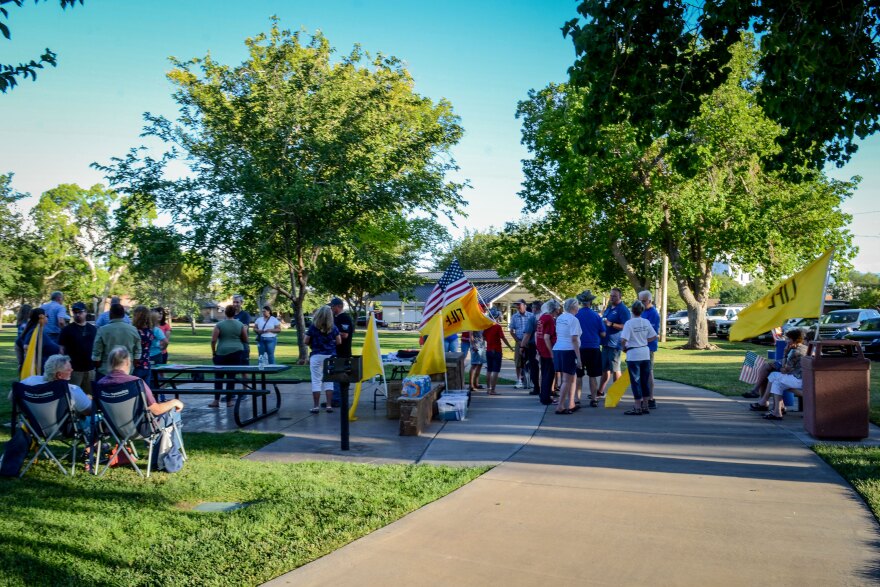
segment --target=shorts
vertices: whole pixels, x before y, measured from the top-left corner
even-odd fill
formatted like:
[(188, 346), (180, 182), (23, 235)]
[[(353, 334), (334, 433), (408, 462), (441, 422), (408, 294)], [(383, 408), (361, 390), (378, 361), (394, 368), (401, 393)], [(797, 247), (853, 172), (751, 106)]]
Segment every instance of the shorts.
[(311, 388), (313, 393), (319, 393), (322, 391), (333, 391), (334, 387), (332, 382), (323, 382), (323, 366), (325, 359), (331, 357), (331, 355), (312, 354), (310, 359)]
[(496, 373), (500, 372), (502, 360), (502, 353), (499, 351), (490, 351), (486, 350), (486, 369), (488, 373)]
[[(94, 376), (94, 370), (89, 371), (75, 371), (71, 374), (70, 383), (78, 386), (88, 395), (92, 395), (92, 383)], [(147, 382), (148, 386), (151, 382)]]
[(476, 347), (471, 347), (470, 352), (470, 357), (471, 365), (481, 365), (485, 364), (486, 360), (485, 353)]
[(620, 366), (621, 350), (618, 348), (603, 347), (601, 351), (602, 363), (602, 371), (609, 371), (620, 372)]
[(589, 377), (601, 377), (602, 373), (602, 355), (599, 348), (580, 348), (581, 367), (578, 371), (578, 376), (582, 378), (585, 374)]
[(553, 357), (554, 367), (556, 371), (568, 374), (575, 374), (577, 371), (576, 360), (577, 362), (577, 355), (575, 350), (553, 350)]
[(515, 368), (522, 368), (523, 364), (524, 357), (520, 351), (521, 347), (521, 341), (516, 340), (514, 346)]
[(470, 349), (470, 342), (468, 341), (462, 341), (460, 346), (461, 348), (461, 352), (465, 355), (465, 359), (468, 357)]

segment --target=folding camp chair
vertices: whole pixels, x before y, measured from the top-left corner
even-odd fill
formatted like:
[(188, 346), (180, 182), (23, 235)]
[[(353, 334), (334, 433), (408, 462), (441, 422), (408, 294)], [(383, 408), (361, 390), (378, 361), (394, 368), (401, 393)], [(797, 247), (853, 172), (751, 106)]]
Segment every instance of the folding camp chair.
[[(142, 440), (147, 441), (147, 478), (151, 473), (154, 446), (164, 430), (170, 428), (180, 442), (182, 457), (186, 458), (181, 436), (177, 424), (170, 418), (157, 418), (148, 409), (145, 390), (142, 379), (116, 385), (104, 385), (96, 384), (94, 388), (94, 403), (101, 417), (95, 419), (96, 425), (95, 436), (97, 444), (96, 455), (100, 455), (102, 442), (111, 438), (117, 445), (117, 455), (125, 458), (141, 477), (143, 473), (136, 463), (137, 455), (133, 441)], [(108, 462), (102, 469), (98, 466), (94, 467), (95, 474), (105, 474), (110, 467)]]
[(50, 447), (49, 442), (60, 441), (67, 445), (67, 452), (60, 458), (70, 458), (70, 475), (75, 474), (76, 452), (77, 446), (81, 441), (85, 444), (84, 436), (75, 424), (77, 416), (71, 399), (67, 381), (59, 380), (43, 384), (30, 386), (17, 382), (13, 383), (13, 400), (19, 412), (20, 421), (38, 444), (35, 454), (22, 470), (19, 476), (23, 476), (34, 462), (43, 454), (53, 461), (66, 476), (67, 471)]

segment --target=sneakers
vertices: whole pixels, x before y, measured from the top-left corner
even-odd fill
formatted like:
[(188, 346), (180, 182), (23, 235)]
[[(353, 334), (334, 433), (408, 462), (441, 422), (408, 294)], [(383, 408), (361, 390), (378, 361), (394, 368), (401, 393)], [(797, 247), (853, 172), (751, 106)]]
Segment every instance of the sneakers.
[(651, 399), (649, 400), (648, 401), (648, 408), (651, 409), (656, 409), (656, 401), (652, 399)]
[(515, 389), (523, 389), (524, 387), (522, 380), (518, 380), (514, 386)]
[(316, 407), (315, 407), (311, 409), (310, 408), (310, 413), (314, 414), (318, 414), (320, 410)]

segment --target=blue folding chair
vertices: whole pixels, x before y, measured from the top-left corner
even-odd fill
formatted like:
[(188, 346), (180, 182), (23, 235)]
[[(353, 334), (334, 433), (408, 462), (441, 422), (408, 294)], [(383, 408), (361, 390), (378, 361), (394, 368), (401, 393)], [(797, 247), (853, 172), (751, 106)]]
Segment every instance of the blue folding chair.
[[(98, 445), (95, 454), (100, 455), (102, 442), (113, 440), (117, 445), (117, 456), (125, 456), (129, 463), (140, 476), (145, 476), (135, 461), (138, 457), (132, 441), (143, 440), (147, 443), (147, 467), (146, 476), (150, 477), (154, 445), (164, 429), (175, 424), (165, 425), (149, 411), (143, 381), (139, 379), (131, 382), (114, 385), (95, 385), (93, 395), (95, 406), (100, 416), (96, 418), (94, 436)], [(106, 474), (110, 467), (109, 462), (101, 469), (100, 465), (94, 467), (95, 475)]]
[(36, 452), (20, 473), (21, 478), (43, 453), (57, 465), (64, 475), (68, 475), (67, 471), (48, 443), (58, 441), (67, 445), (67, 452), (60, 458), (70, 458), (70, 475), (75, 474), (76, 454), (77, 445), (81, 442), (85, 443), (84, 435), (76, 426), (76, 414), (67, 381), (60, 380), (31, 386), (17, 382), (13, 383), (13, 400), (18, 410), (21, 423), (38, 444)]

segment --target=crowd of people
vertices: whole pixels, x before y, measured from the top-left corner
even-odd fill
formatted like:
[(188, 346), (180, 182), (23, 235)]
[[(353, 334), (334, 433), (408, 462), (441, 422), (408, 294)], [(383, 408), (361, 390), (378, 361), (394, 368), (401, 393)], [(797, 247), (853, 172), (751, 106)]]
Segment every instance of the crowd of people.
[(496, 308), (490, 309), (487, 315), (497, 323), (483, 331), (462, 334), (462, 350), (470, 356), (469, 387), (471, 391), (485, 389), (480, 383), (480, 376), (485, 364), (487, 394), (498, 395), (497, 382), (501, 368), (502, 342), (514, 353), (515, 389), (530, 387), (529, 392), (545, 405), (556, 405), (556, 414), (570, 414), (580, 409), (585, 377), (589, 396), (589, 407), (596, 407), (610, 385), (621, 376), (621, 353), (627, 351), (627, 362), (634, 402), (632, 409), (625, 411), (626, 415), (644, 415), (657, 408), (654, 397), (653, 364), (661, 318), (654, 305), (651, 292), (646, 290), (639, 293), (638, 298), (629, 308), (623, 303), (620, 290), (615, 288), (610, 291), (608, 305), (599, 312), (594, 309), (595, 296), (589, 289), (561, 303), (552, 299), (546, 302), (518, 300), (507, 329), (512, 345), (500, 324), (502, 313)]

